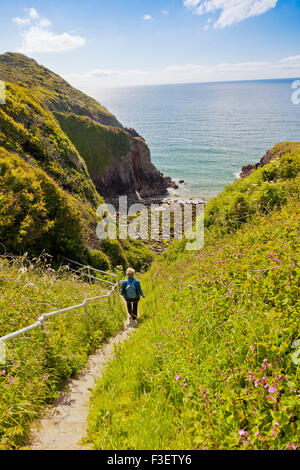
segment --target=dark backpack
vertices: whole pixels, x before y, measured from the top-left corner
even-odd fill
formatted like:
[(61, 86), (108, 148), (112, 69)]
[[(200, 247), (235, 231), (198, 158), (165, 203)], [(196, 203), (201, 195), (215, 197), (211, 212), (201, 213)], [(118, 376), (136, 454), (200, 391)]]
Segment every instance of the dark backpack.
[(126, 291), (126, 298), (131, 299), (133, 300), (137, 298), (136, 282), (132, 282), (132, 283), (127, 282)]

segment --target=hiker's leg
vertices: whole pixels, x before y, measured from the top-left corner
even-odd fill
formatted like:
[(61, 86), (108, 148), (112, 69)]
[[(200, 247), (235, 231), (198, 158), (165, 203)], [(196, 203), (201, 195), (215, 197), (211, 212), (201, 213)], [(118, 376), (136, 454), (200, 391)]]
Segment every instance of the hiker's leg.
[(132, 316), (132, 302), (127, 301), (127, 306), (128, 314)]
[(138, 301), (134, 301), (133, 304), (133, 310), (132, 315), (134, 319), (137, 319), (138, 313)]

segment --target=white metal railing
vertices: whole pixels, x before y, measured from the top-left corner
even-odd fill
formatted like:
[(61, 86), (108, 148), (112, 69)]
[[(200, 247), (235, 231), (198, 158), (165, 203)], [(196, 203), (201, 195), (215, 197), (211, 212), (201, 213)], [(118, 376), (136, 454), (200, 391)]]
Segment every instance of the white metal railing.
[[(77, 266), (80, 266), (80, 268), (76, 269), (69, 267), (69, 269), (77, 274), (83, 275), (88, 277), (89, 281), (93, 280), (96, 281), (105, 283), (112, 286), (108, 293), (104, 295), (90, 298), (85, 298), (81, 304), (76, 305), (41, 315), (35, 323), (27, 327), (14, 332), (0, 338), (0, 349), (5, 349), (4, 343), (7, 341), (20, 336), (34, 329), (41, 328), (45, 334), (45, 327), (44, 323), (48, 318), (80, 308), (84, 308), (86, 316), (88, 317), (88, 310), (87, 303), (90, 302), (99, 300), (109, 298), (118, 287), (118, 275), (96, 269), (82, 264), (74, 261), (67, 258), (63, 258), (67, 261)], [(91, 271), (107, 276), (115, 277), (115, 282), (108, 281), (105, 279), (99, 278), (91, 274)]]

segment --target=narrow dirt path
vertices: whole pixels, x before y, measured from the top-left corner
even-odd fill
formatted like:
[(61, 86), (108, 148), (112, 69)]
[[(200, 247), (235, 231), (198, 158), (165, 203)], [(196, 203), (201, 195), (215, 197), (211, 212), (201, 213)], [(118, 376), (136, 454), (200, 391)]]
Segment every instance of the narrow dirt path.
[(87, 367), (74, 379), (67, 382), (68, 392), (62, 392), (58, 400), (51, 406), (47, 408), (44, 418), (32, 428), (32, 433), (29, 446), (31, 450), (89, 450), (81, 445), (78, 443), (86, 436), (87, 426), (87, 421), (89, 410), (88, 406), (91, 393), (91, 389), (94, 385), (95, 380), (100, 378), (108, 362), (112, 358), (114, 351), (114, 345), (122, 343), (130, 337), (134, 329), (129, 327), (127, 321), (125, 329), (117, 335), (109, 340), (107, 344), (90, 357)]

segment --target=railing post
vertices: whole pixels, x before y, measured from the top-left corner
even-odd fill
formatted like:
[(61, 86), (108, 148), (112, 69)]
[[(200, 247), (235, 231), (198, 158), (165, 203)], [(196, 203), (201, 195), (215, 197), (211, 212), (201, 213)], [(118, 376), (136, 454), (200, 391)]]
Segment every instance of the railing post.
[(84, 300), (84, 308), (86, 316), (87, 321), (89, 324), (89, 318), (88, 311), (87, 302), (88, 301)]
[(0, 341), (0, 363), (1, 365), (5, 365), (6, 363), (6, 346), (4, 342)]
[(41, 317), (40, 317), (39, 321), (40, 321), (42, 332), (45, 337), (46, 337), (46, 333), (45, 322), (45, 320), (43, 316)]
[(89, 337), (90, 335), (90, 327), (89, 318), (88, 309), (87, 302), (88, 301), (84, 300), (84, 307), (86, 318), (87, 330)]
[(88, 268), (88, 272), (89, 282), (91, 285), (91, 275), (90, 266), (86, 267)]

